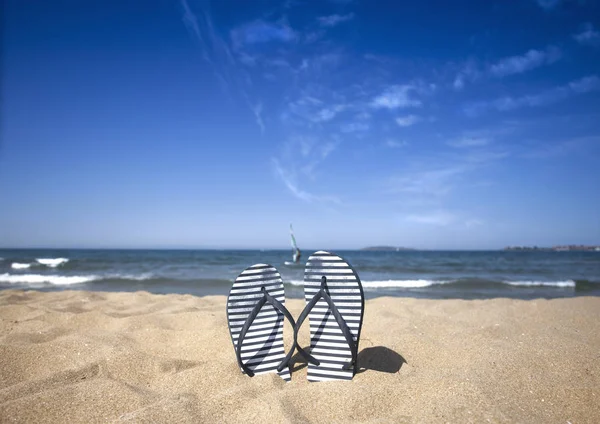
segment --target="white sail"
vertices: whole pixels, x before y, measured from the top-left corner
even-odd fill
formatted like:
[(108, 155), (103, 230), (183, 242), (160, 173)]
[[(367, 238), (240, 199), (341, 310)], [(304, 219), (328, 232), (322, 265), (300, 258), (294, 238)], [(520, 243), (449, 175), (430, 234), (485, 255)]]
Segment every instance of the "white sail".
[(293, 231), (292, 224), (290, 224), (290, 228), (291, 244), (293, 252), (292, 255), (292, 259), (295, 263), (299, 257), (300, 251), (297, 246), (296, 240)]

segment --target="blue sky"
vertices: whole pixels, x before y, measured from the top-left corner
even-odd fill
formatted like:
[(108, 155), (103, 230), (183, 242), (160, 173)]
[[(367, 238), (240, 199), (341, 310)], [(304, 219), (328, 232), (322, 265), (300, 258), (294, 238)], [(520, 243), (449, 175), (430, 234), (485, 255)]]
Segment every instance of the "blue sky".
[(422, 248), (481, 249), (517, 245), (600, 244), (600, 4), (590, 0), (453, 1), (395, 2), (354, 0), (306, 1), (222, 1), (176, 0), (62, 1), (44, 2), (9, 0), (4, 3), (4, 41), (2, 57), (2, 123), (0, 145), (0, 247), (195, 247), (284, 248), (289, 245), (288, 226), (292, 221), (300, 247), (340, 249), (384, 244)]

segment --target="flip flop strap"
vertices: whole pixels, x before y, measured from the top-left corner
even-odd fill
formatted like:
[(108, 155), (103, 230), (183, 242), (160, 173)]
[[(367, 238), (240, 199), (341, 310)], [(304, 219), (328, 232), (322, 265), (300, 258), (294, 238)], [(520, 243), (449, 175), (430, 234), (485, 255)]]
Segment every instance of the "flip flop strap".
[(353, 336), (345, 320), (329, 295), (326, 291), (326, 277), (323, 275), (321, 282), (321, 288), (309, 302), (301, 313), (296, 325), (296, 330), (294, 333), (295, 338), (294, 340), (296, 347), (301, 355), (310, 362), (317, 366), (321, 365), (319, 361), (299, 346), (297, 339), (297, 335), (300, 327), (310, 312), (321, 298), (325, 300), (329, 307), (350, 349), (352, 358), (350, 363), (345, 365), (342, 369), (346, 370), (355, 364), (357, 359), (357, 344), (354, 340)]
[[(254, 377), (254, 372), (249, 367), (242, 362), (241, 353), (242, 343), (245, 338), (246, 334), (262, 308), (265, 304), (269, 303), (277, 310), (282, 313), (290, 322), (295, 330), (296, 325), (293, 318), (285, 306), (267, 292), (263, 285), (261, 288), (263, 295), (256, 304), (246, 319), (246, 320), (238, 337), (236, 348), (236, 357), (239, 365), (249, 377)], [(282, 361), (276, 370), (280, 371), (283, 370), (291, 358), (294, 352), (295, 347), (294, 345)]]

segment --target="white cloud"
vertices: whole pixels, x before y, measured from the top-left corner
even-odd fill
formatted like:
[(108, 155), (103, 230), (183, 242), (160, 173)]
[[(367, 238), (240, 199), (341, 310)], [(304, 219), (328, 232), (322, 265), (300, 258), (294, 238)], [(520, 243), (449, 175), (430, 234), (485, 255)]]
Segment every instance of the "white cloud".
[(403, 117), (397, 117), (395, 120), (397, 124), (401, 127), (409, 127), (415, 124), (421, 120), (422, 119), (418, 116), (414, 115), (410, 114), (412, 115), (401, 116)]
[(453, 188), (456, 178), (470, 169), (464, 164), (448, 164), (437, 167), (409, 172), (404, 175), (391, 177), (391, 192), (398, 192), (411, 193), (418, 195), (441, 196), (446, 194)]
[(554, 63), (562, 58), (562, 53), (560, 49), (554, 46), (549, 46), (544, 49), (538, 50), (532, 49), (521, 55), (517, 55), (500, 59), (495, 63), (485, 66), (472, 59), (464, 64), (457, 74), (453, 82), (453, 89), (460, 90), (464, 88), (468, 82), (473, 82), (489, 76), (500, 78), (526, 72), (542, 66), (546, 66)]
[(364, 122), (350, 122), (352, 123), (347, 123), (342, 125), (340, 128), (341, 131), (345, 133), (358, 133), (368, 131), (370, 127), (368, 123)]
[(215, 30), (211, 17), (207, 10), (201, 9), (198, 16), (191, 9), (187, 0), (181, 0), (183, 12), (182, 19), (191, 36), (199, 43), (202, 49), (202, 56), (205, 61), (210, 64), (215, 75), (227, 89), (231, 84), (231, 79), (228, 75), (228, 71), (227, 66), (233, 64), (234, 60), (228, 45), (219, 35)]
[(542, 8), (545, 10), (551, 10), (558, 6), (561, 2), (561, 0), (536, 0), (537, 4)]
[(313, 119), (316, 122), (324, 122), (332, 120), (335, 116), (347, 107), (344, 105), (339, 104), (333, 106), (324, 108), (319, 111)]
[(384, 145), (389, 148), (397, 148), (404, 147), (408, 145), (409, 144), (405, 141), (404, 140), (400, 141), (389, 139), (387, 139)]
[(270, 42), (290, 42), (296, 39), (297, 35), (293, 29), (286, 23), (282, 21), (277, 23), (267, 22), (263, 20), (257, 20), (241, 26), (231, 31), (231, 37), (235, 46), (239, 46), (251, 44), (258, 44)]
[(589, 76), (570, 82), (568, 86), (571, 90), (577, 93), (585, 93), (593, 91), (600, 89), (600, 79), (596, 76)]
[(592, 146), (596, 146), (600, 145), (600, 136), (589, 136), (551, 142), (544, 141), (536, 143), (537, 145), (525, 150), (522, 155), (524, 158), (537, 159), (558, 157), (563, 158), (567, 155), (572, 154), (586, 154)]
[(479, 78), (481, 74), (477, 68), (476, 64), (473, 60), (469, 60), (457, 74), (454, 80), (453, 85), (454, 89), (459, 90), (463, 89), (467, 82), (473, 81)]
[(459, 148), (464, 148), (479, 147), (488, 145), (491, 141), (487, 138), (481, 137), (464, 137), (459, 139), (448, 142), (447, 144), (452, 147)]
[(263, 120), (262, 116), (263, 106), (261, 102), (260, 102), (255, 105), (250, 107), (255, 116), (257, 125), (258, 125), (261, 130), (261, 133), (264, 133), (265, 129), (264, 121)]
[(583, 26), (581, 31), (573, 36), (576, 41), (581, 44), (600, 45), (600, 32), (596, 31), (591, 23), (587, 23), (583, 25)]
[(447, 150), (442, 153), (432, 153), (403, 165), (402, 172), (394, 175), (388, 180), (387, 189), (388, 193), (404, 194), (411, 199), (418, 197), (431, 200), (436, 198), (440, 200), (453, 191), (472, 181), (472, 175), (477, 171), (492, 166), (508, 156), (508, 152), (481, 146), (479, 148), (462, 151)]
[(333, 142), (329, 142), (324, 144), (321, 148), (321, 153), (320, 151), (321, 159), (322, 160), (324, 160), (328, 155), (334, 151), (337, 146), (338, 143)]
[(293, 174), (283, 168), (277, 159), (272, 159), (273, 166), (277, 175), (294, 197), (309, 203), (318, 202), (323, 202), (340, 203), (339, 199), (334, 196), (322, 196), (313, 194), (299, 188)]
[(204, 43), (204, 41), (196, 15), (192, 12), (186, 0), (181, 0), (181, 4), (183, 9), (183, 19), (184, 23), (188, 29), (192, 34), (199, 42)]
[(419, 91), (418, 87), (412, 84), (407, 84), (405, 85), (395, 85), (388, 88), (381, 94), (373, 99), (371, 103), (371, 107), (379, 109), (380, 108), (393, 109), (415, 107), (420, 107), (423, 103), (419, 100), (414, 98), (415, 93)]
[(362, 111), (356, 115), (356, 119), (361, 120), (368, 120), (371, 118), (371, 114), (365, 111)]
[(333, 27), (341, 23), (350, 21), (355, 18), (353, 13), (348, 13), (350, 14), (342, 15), (334, 14), (334, 15), (318, 17), (319, 24), (324, 27)]
[(532, 49), (520, 56), (514, 56), (502, 59), (490, 67), (490, 73), (496, 77), (501, 77), (523, 73), (541, 66), (551, 64), (559, 60), (562, 55), (561, 50), (553, 46), (549, 46), (544, 50), (538, 50)]
[(594, 75), (582, 78), (571, 82), (563, 86), (556, 87), (537, 94), (517, 97), (507, 96), (490, 101), (484, 102), (480, 102), (469, 105), (464, 108), (465, 113), (469, 116), (477, 116), (491, 109), (495, 109), (499, 111), (508, 111), (518, 109), (524, 107), (532, 107), (545, 106), (565, 99), (575, 94), (582, 94), (593, 91), (600, 90), (600, 78)]

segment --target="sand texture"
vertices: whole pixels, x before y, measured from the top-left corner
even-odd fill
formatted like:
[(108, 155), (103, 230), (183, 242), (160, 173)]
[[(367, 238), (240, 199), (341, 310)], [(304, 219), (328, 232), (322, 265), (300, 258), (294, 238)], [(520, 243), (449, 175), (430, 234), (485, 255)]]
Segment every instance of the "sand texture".
[[(237, 365), (227, 327), (224, 296), (156, 295), (145, 293), (102, 293), (78, 291), (49, 292), (7, 290), (0, 292), (0, 422), (34, 423), (157, 422), (264, 423), (268, 422), (477, 423), (600, 423), (600, 297), (524, 301), (503, 299), (467, 301), (382, 298), (367, 301), (359, 355), (360, 371), (351, 382), (307, 383), (305, 363), (295, 363), (290, 384), (271, 374), (252, 378), (242, 375)], [(291, 313), (298, 318), (303, 304), (298, 300), (287, 300)], [(308, 324), (301, 332), (301, 346), (308, 345)], [(286, 348), (291, 346), (292, 332), (285, 327)]]

